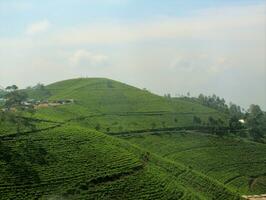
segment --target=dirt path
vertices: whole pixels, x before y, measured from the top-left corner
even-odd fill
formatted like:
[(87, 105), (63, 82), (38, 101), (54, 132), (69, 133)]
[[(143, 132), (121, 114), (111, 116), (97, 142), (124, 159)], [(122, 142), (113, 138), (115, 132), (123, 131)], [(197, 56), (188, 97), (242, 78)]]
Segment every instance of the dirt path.
[(245, 195), (241, 196), (245, 199), (250, 200), (266, 200), (266, 194), (262, 194), (260, 195)]

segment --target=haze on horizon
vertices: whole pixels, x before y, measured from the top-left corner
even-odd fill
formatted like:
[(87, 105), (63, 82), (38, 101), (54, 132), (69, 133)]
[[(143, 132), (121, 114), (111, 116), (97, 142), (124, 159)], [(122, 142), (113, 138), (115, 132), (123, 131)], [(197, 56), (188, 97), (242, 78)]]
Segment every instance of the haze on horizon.
[(120, 81), (142, 88), (146, 88), (155, 93), (160, 94), (171, 93), (173, 96), (190, 92), (193, 96), (201, 93), (209, 95), (214, 94), (247, 108), (252, 103), (260, 105), (266, 111), (266, 2), (262, 0), (236, 0), (232, 1), (206, 0), (199, 1), (193, 0), (167, 0), (163, 1), (141, 0), (71, 0), (67, 1), (59, 0), (36, 1), (32, 0), (0, 0), (0, 86), (6, 86), (12, 84), (16, 84), (20, 87), (32, 86), (39, 82), (46, 84), (66, 79), (78, 77), (105, 77)]

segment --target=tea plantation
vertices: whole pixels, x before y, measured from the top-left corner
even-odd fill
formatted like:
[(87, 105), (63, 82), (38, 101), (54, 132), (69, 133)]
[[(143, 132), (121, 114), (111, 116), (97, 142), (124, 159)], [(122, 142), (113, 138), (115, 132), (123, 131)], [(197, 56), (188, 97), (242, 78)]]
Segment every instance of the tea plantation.
[(262, 194), (266, 192), (266, 145), (258, 143), (231, 138), (223, 138), (212, 135), (200, 133), (200, 132), (181, 131), (179, 132), (175, 132), (155, 134), (143, 135), (128, 137), (128, 141), (136, 143), (144, 147), (150, 151), (174, 161), (183, 163), (183, 164), (201, 172), (219, 181), (243, 194)]
[[(265, 188), (266, 150), (265, 145), (233, 138), (227, 136), (223, 138), (213, 135), (189, 131), (198, 127), (193, 120), (195, 116), (202, 120), (201, 126), (205, 126), (209, 117), (222, 121), (225, 127), (228, 125), (228, 118), (226, 114), (204, 106), (198, 103), (175, 99), (175, 100), (155, 95), (149, 92), (112, 80), (100, 78), (83, 78), (63, 81), (52, 84), (40, 89), (29, 89), (25, 90), (31, 98), (42, 102), (31, 119), (36, 125), (34, 130), (26, 129), (17, 135), (15, 126), (7, 122), (1, 122), (0, 131), (0, 193), (0, 199), (170, 199), (215, 199), (219, 200), (232, 199), (240, 199), (241, 194), (261, 193), (266, 192)], [(55, 102), (67, 100), (72, 103), (55, 104)]]
[[(193, 117), (196, 116), (202, 120), (202, 123), (206, 123), (210, 115), (216, 119), (221, 119), (225, 126), (228, 122), (227, 115), (210, 108), (203, 106), (200, 104), (182, 100), (173, 100), (153, 94), (145, 90), (141, 90), (137, 88), (112, 80), (101, 78), (80, 78), (59, 82), (49, 85), (45, 89), (50, 95), (48, 99), (50, 101), (72, 99), (76, 102), (68, 105), (62, 105), (55, 107), (42, 108), (38, 110), (36, 117), (54, 120), (58, 121), (63, 120), (73, 120), (86, 127), (95, 128), (103, 132), (116, 132), (138, 130), (171, 127), (178, 127), (193, 126)], [(43, 99), (45, 96), (39, 95), (43, 94), (37, 90), (28, 90), (29, 95), (33, 98)]]
[(0, 187), (1, 199), (34, 199), (38, 198), (43, 199), (58, 198), (81, 199), (190, 199), (222, 199), (226, 198), (233, 199), (238, 199), (237, 194), (223, 185), (205, 176), (176, 163), (171, 162), (149, 153), (145, 158), (147, 152), (134, 146), (129, 143), (104, 134), (72, 125), (65, 125), (65, 126), (45, 131), (36, 132), (27, 136), (21, 136), (11, 140), (5, 140), (3, 144), (8, 145), (15, 150), (22, 141), (29, 141), (38, 146), (42, 146), (48, 151), (46, 161), (43, 165), (33, 165), (32, 168), (39, 174), (39, 181), (31, 180), (35, 177), (30, 177), (25, 174), (26, 180), (22, 181), (23, 172), (20, 173), (18, 178), (15, 174), (10, 174), (6, 162), (1, 162), (1, 179)]

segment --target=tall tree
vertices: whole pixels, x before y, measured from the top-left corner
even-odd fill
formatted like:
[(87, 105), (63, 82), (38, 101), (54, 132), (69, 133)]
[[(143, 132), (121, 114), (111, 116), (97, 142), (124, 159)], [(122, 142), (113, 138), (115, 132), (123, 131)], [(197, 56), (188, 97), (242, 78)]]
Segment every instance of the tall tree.
[(229, 112), (231, 116), (234, 116), (238, 118), (239, 120), (242, 116), (243, 118), (243, 115), (241, 107), (235, 104), (231, 103), (229, 105)]
[(31, 114), (31, 116), (34, 112), (34, 108), (33, 105), (27, 103), (27, 94), (24, 92), (20, 91), (16, 85), (6, 87), (7, 93), (5, 96), (5, 103), (3, 107), (3, 111), (4, 111), (3, 115), (5, 120), (10, 122), (16, 126), (17, 132), (18, 133), (20, 133), (22, 129), (26, 127), (29, 128), (33, 129), (35, 128), (34, 123), (31, 122), (28, 118), (23, 115), (27, 114)]
[(248, 111), (246, 119), (250, 134), (256, 142), (257, 141), (261, 141), (263, 140), (266, 129), (266, 119), (265, 115), (258, 105), (251, 104), (248, 110)]

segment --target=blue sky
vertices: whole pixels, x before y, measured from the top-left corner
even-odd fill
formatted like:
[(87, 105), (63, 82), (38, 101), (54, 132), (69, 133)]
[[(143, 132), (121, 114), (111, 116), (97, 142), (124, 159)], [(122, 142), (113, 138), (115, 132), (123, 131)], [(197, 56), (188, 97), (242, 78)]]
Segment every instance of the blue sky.
[(112, 20), (120, 22), (131, 21), (140, 21), (144, 19), (153, 19), (159, 17), (182, 17), (193, 16), (199, 10), (210, 8), (231, 6), (248, 5), (256, 5), (265, 3), (265, 0), (205, 0), (201, 1), (195, 0), (145, 0), (66, 0), (48, 0), (44, 1), (30, 0), (0, 0), (0, 18), (1, 30), (0, 34), (3, 36), (7, 36), (19, 34), (23, 32), (23, 27), (35, 20), (46, 19), (53, 22), (57, 26), (67, 26), (91, 22), (96, 20), (101, 21)]
[(174, 95), (183, 94), (189, 92), (195, 95), (201, 93), (210, 94), (215, 93), (241, 105), (245, 107), (252, 103), (260, 104), (266, 110), (266, 46), (266, 4), (264, 0), (203, 0), (199, 1), (193, 0), (70, 0), (48, 0), (44, 1), (30, 0), (0, 0), (0, 85), (4, 86), (14, 83), (22, 87), (35, 84), (39, 82), (50, 83), (58, 80), (82, 76), (95, 76), (106, 77), (118, 80), (141, 87), (145, 87), (158, 94), (170, 93)]

